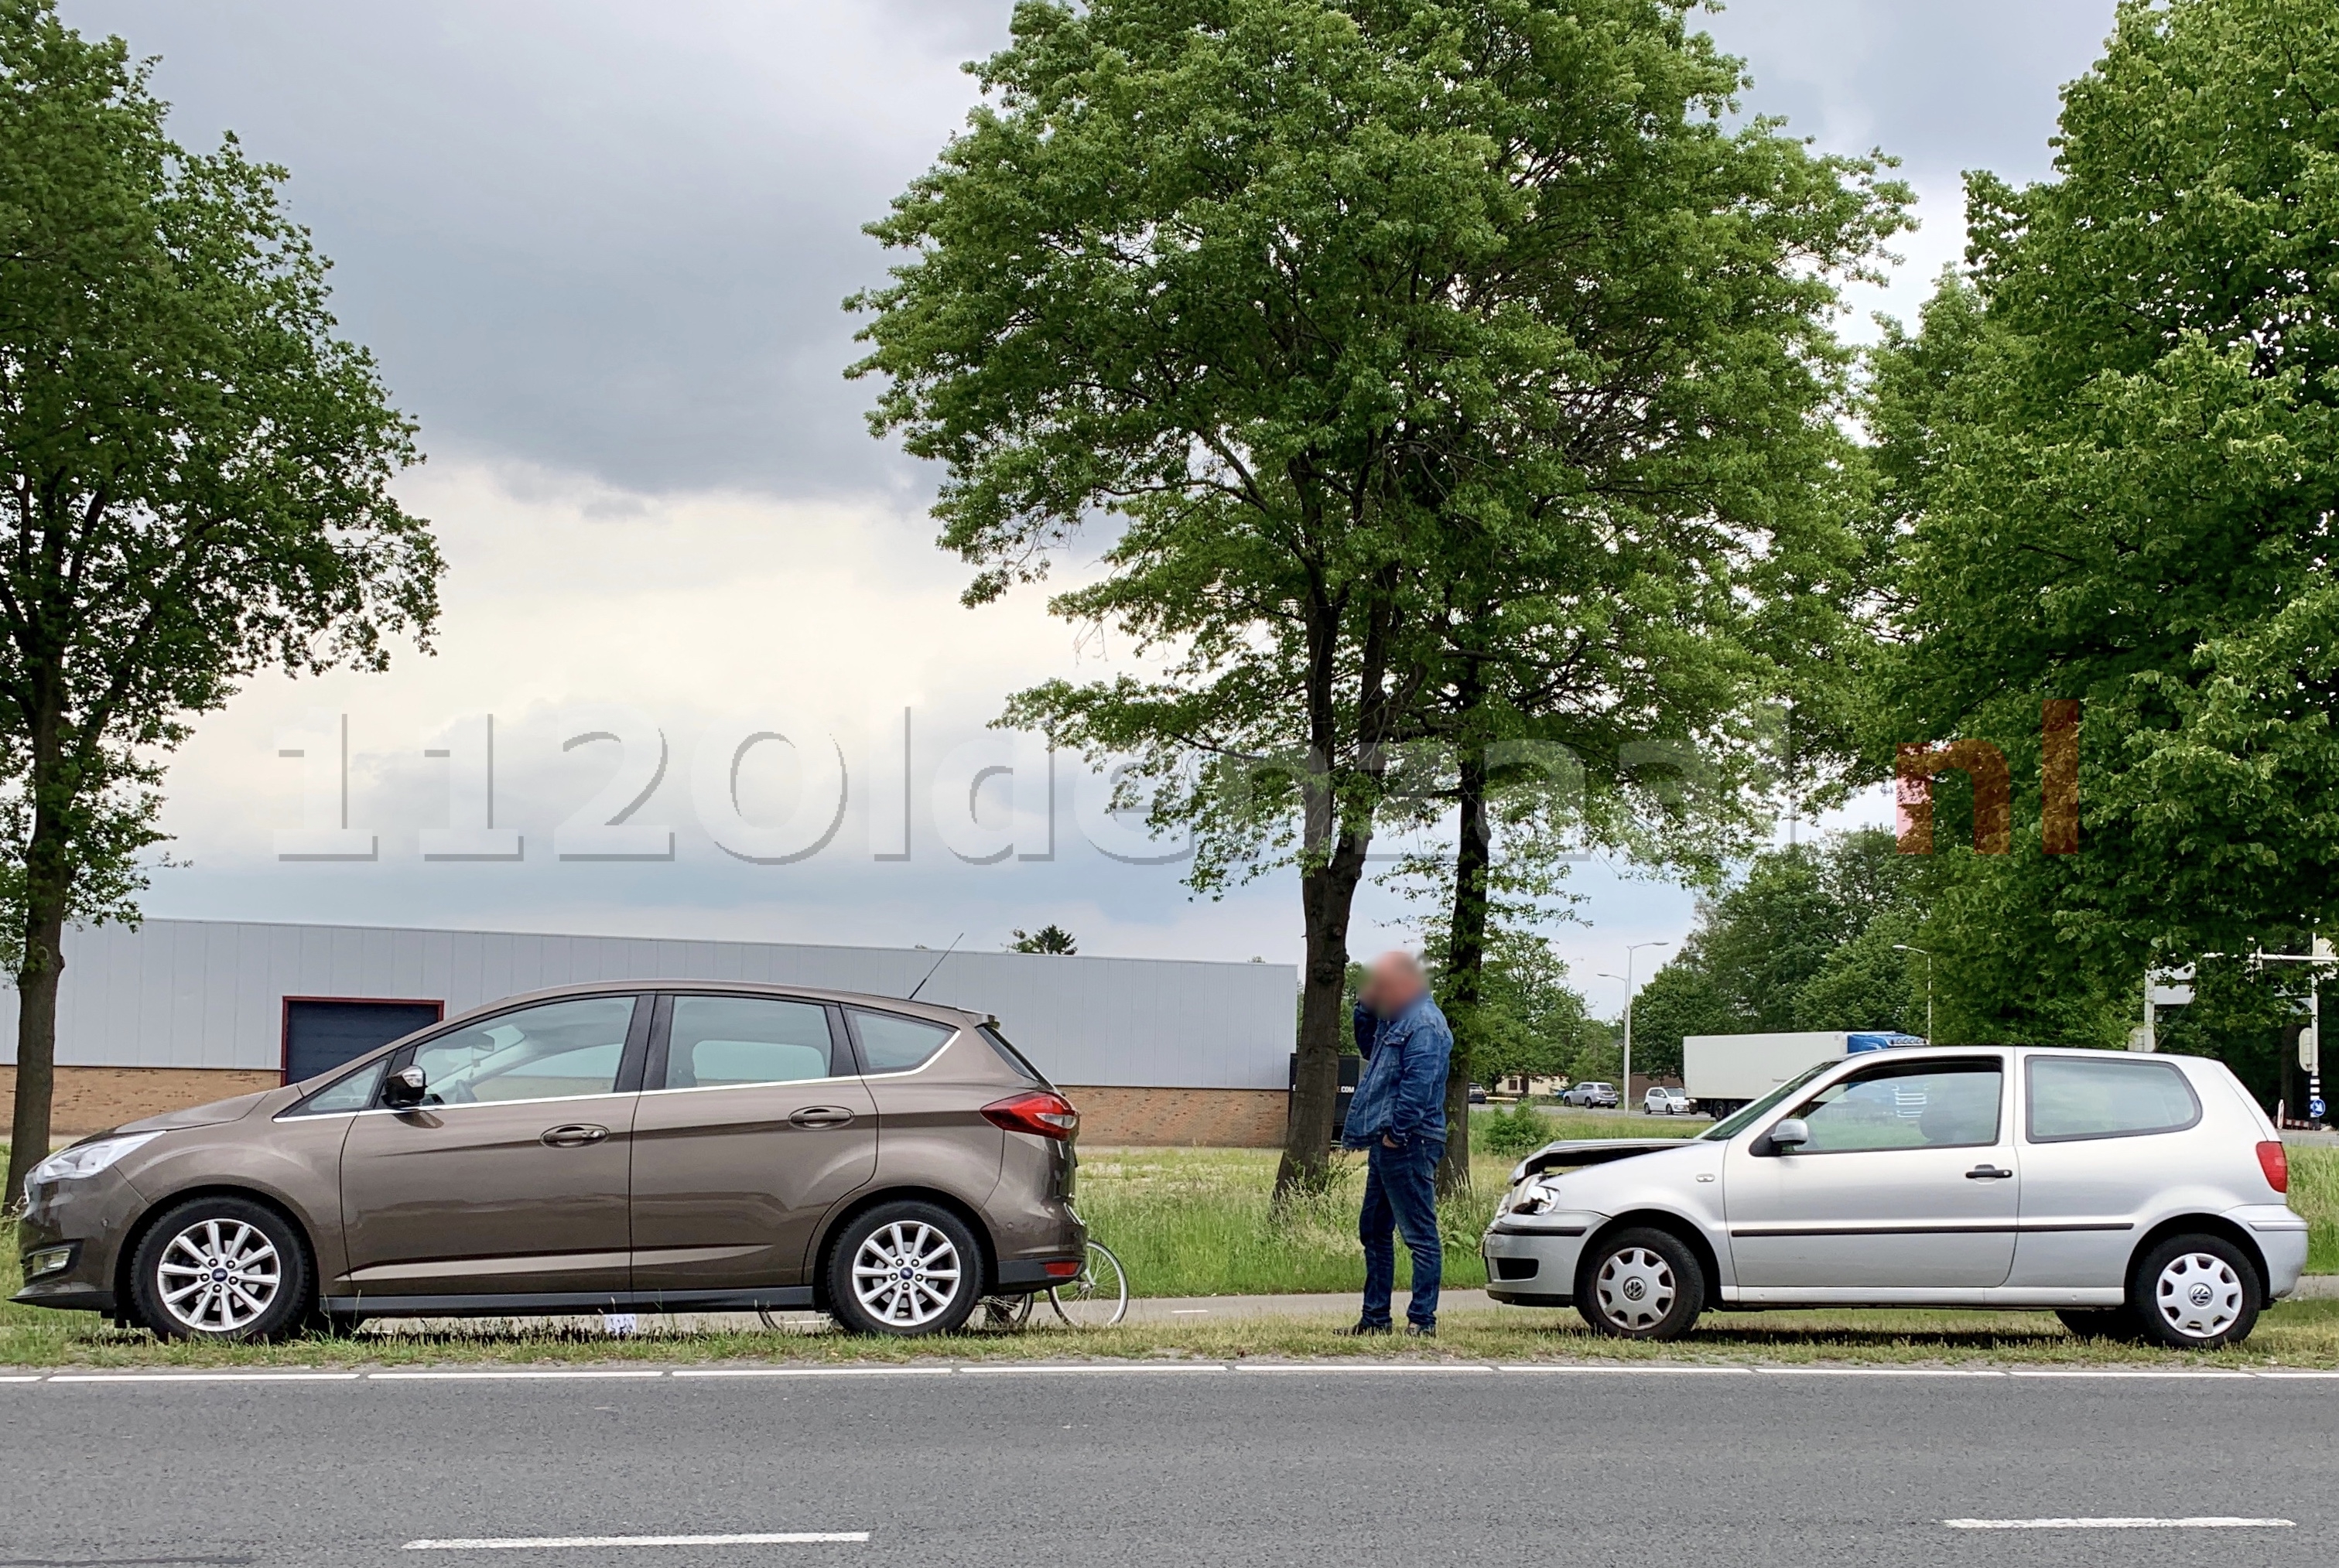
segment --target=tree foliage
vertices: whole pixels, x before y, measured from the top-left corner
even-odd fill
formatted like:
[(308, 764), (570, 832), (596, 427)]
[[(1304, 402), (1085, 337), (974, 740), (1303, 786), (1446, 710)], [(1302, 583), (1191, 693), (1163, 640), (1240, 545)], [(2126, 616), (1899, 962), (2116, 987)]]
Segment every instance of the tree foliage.
[(1700, 908), (1697, 925), (1681, 949), (1638, 993), (1633, 1009), (1634, 1065), (1654, 1075), (1680, 1070), (1683, 1037), (1693, 1034), (1804, 1030), (1900, 1030), (1921, 1033), (1924, 1026), (1923, 958), (1893, 951), (1893, 942), (1915, 942), (1924, 910), (1912, 859), (1896, 853), (1894, 835), (1880, 828), (1840, 833), (1820, 843), (1770, 850), (1755, 857), (1739, 881)]
[[(1909, 537), (1896, 616), (1901, 644), (1886, 661), (1873, 755), (1882, 764), (1894, 743), (1978, 735), (2007, 753), (2017, 786), (2012, 853), (1939, 855), (1934, 916), (1944, 1001), (1958, 1036), (2114, 1044), (2133, 1021), (2146, 967), (2253, 945), (2327, 919), (2339, 861), (2339, 741), (2330, 725), (2339, 685), (2339, 587), (2331, 577), (2334, 509), (2339, 509), (2339, 13), (2324, 0), (2124, 0), (2105, 59), (2065, 91), (2055, 178), (2018, 189), (1986, 173), (1969, 179), (1968, 269), (1946, 280), (1914, 334), (1894, 334), (1878, 358), (1872, 422), (1889, 509)], [(2039, 852), (2038, 722), (2047, 697), (2084, 698), (2079, 853), (2052, 858)]]
[(428, 529), (389, 496), (390, 478), (414, 458), (411, 426), (388, 404), (370, 357), (333, 335), (322, 261), (280, 201), (283, 170), (248, 161), (232, 138), (212, 153), (188, 153), (166, 135), (163, 109), (119, 39), (88, 42), (61, 24), (47, 0), (0, 0), (0, 480), (7, 533), (0, 541), (0, 740), (12, 957), (20, 991), (19, 1074), (9, 1192), (45, 1150), (61, 931), (68, 921), (128, 917), (141, 880), (136, 855), (161, 836), (154, 822), (164, 761), (194, 715), (218, 707), (258, 668), (381, 667), (389, 636), (431, 626), (441, 564)]
[[(977, 67), (988, 101), (872, 233), (909, 255), (886, 286), (856, 298), (872, 350), (855, 372), (885, 377), (873, 424), (948, 469), (935, 508), (944, 544), (975, 566), (971, 603), (1042, 575), (1051, 551), (1091, 525), (1110, 529), (1099, 577), (1052, 601), (1059, 615), (1117, 629), (1150, 672), (1022, 693), (1007, 714), (1092, 755), (1129, 754), (1155, 819), (1196, 829), (1198, 886), (1296, 863), (1307, 936), (1299, 1080), (1283, 1181), (1320, 1176), (1331, 1113), (1349, 907), (1387, 798), (1394, 747), (1433, 732), (1436, 696), (1463, 668), (1583, 672), (1541, 711), (1646, 723), (1652, 671), (1736, 695), (1766, 651), (1705, 632), (1772, 598), (1823, 617), (1841, 595), (1801, 590), (1846, 573), (1860, 548), (1841, 526), (1842, 354), (1828, 330), (1837, 287), (1900, 222), (1901, 190), (1874, 182), (1872, 162), (1821, 157), (1767, 121), (1732, 122), (1742, 70), (1683, 22), (1689, 0), (1025, 0), (1008, 48)], [(1693, 738), (1695, 722), (1660, 715), (1653, 733)]]

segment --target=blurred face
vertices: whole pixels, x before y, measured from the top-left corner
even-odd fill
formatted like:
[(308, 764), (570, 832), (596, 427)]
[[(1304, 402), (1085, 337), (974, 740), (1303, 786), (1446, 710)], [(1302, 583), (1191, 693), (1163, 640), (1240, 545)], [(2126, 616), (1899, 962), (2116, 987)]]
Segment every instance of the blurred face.
[(1374, 963), (1361, 995), (1374, 1012), (1382, 1017), (1392, 1016), (1408, 1006), (1423, 993), (1426, 987), (1418, 967), (1405, 954), (1394, 952), (1385, 954)]

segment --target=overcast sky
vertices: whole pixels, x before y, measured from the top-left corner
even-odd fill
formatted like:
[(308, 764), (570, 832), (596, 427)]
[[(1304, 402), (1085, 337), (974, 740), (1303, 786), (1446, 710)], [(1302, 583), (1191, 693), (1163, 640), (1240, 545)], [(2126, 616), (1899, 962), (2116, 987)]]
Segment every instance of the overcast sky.
[[(1038, 679), (1107, 668), (1117, 650), (1080, 645), (1029, 596), (976, 612), (955, 603), (963, 568), (931, 547), (930, 474), (865, 434), (869, 389), (840, 379), (854, 352), (843, 297), (882, 274), (882, 256), (858, 229), (928, 163), (973, 100), (960, 64), (1004, 39), (1004, 0), (617, 4), (596, 0), (291, 4), (270, 0), (67, 0), (67, 19), (162, 59), (154, 77), (181, 140), (206, 143), (231, 127), (253, 154), (288, 167), (291, 206), (331, 260), (343, 328), (373, 350), (430, 457), (402, 493), (438, 525), (451, 565), (439, 649), (378, 676), (261, 682), (201, 726), (173, 770), (168, 821), (189, 868), (157, 873), (152, 913), (885, 942), (999, 946), (1012, 927), (1060, 921), (1091, 952), (1296, 961), (1300, 926), (1288, 873), (1213, 903), (1187, 898), (1173, 866), (1127, 864), (1091, 847), (1112, 824), (1077, 830), (1071, 771), (1059, 764), (1052, 859), (1042, 779), (977, 776), (1013, 764), (1006, 737), (981, 738), (1004, 694)], [(1923, 200), (1895, 285), (1857, 302), (1907, 316), (1960, 246), (1959, 171), (2044, 176), (2059, 86), (2097, 56), (2112, 0), (1742, 0), (1704, 23), (1754, 75), (1746, 104), (1838, 150), (1892, 153)], [(785, 865), (726, 854), (703, 825), (705, 780), (775, 714), (846, 754), (851, 808), (826, 850)], [(519, 863), (424, 862), (418, 834), (449, 821), (448, 762), (423, 756), (426, 731), (488, 712), (497, 715), (497, 822), (526, 838)], [(1691, 903), (1679, 891), (1584, 867), (1582, 924), (1556, 933), (1587, 992), (1613, 1006), (1623, 942), (1684, 934)], [(305, 715), (349, 716), (350, 823), (379, 840), (374, 862), (285, 862), (277, 832), (303, 825), (302, 763), (277, 755)], [(553, 833), (624, 770), (650, 770), (661, 750), (669, 763), (631, 823), (676, 831), (671, 862), (560, 861)], [(766, 744), (734, 768), (745, 826), (804, 816), (785, 748)], [(910, 858), (882, 861), (903, 788), (887, 772), (904, 707), (913, 712)], [(1357, 945), (1395, 940), (1403, 909), (1370, 894)], [(947, 821), (974, 793), (976, 820)]]

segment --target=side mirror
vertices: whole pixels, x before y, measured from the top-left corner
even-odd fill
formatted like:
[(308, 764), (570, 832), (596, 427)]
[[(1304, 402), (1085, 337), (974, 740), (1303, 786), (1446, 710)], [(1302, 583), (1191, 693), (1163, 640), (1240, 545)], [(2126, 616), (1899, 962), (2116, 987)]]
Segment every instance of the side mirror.
[(1778, 1122), (1769, 1130), (1768, 1140), (1775, 1152), (1791, 1152), (1809, 1143), (1811, 1135), (1806, 1122), (1798, 1118), (1788, 1118)]
[(410, 1064), (403, 1069), (388, 1076), (383, 1083), (383, 1098), (386, 1104), (394, 1108), (407, 1108), (420, 1105), (428, 1087), (428, 1077), (419, 1066)]

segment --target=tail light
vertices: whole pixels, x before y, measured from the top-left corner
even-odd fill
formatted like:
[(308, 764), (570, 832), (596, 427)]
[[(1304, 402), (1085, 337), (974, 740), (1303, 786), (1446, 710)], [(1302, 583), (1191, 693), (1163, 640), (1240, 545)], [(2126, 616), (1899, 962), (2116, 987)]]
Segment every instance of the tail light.
[(1071, 1139), (1079, 1127), (1079, 1114), (1061, 1094), (1034, 1090), (995, 1101), (982, 1108), (982, 1113), (989, 1121), (1009, 1131), (1027, 1132), (1056, 1139)]
[(2276, 1194), (2287, 1194), (2288, 1172), (2285, 1148), (2280, 1141), (2261, 1141), (2255, 1145), (2258, 1160), (2267, 1182)]

